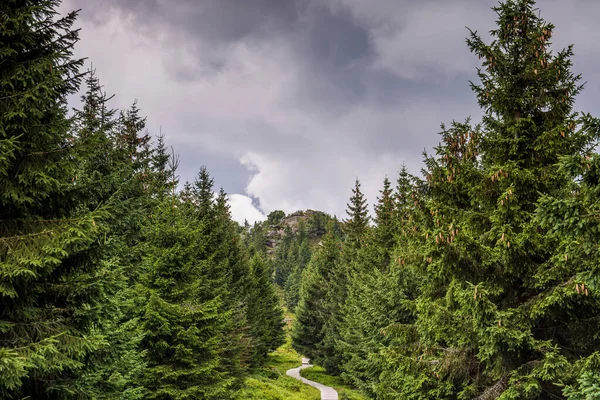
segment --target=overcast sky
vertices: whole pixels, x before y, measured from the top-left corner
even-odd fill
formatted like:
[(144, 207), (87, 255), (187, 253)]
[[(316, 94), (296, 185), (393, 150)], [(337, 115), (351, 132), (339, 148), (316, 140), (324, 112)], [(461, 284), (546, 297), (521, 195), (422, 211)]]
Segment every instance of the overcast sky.
[[(158, 134), (160, 126), (182, 161), (179, 173), (183, 181), (193, 179), (201, 165), (206, 165), (216, 182), (231, 194), (232, 214), (238, 221), (259, 219), (272, 210), (281, 209), (288, 213), (301, 209), (319, 209), (342, 217), (356, 177), (360, 179), (372, 207), (386, 174), (394, 181), (403, 162), (414, 173), (420, 173), (422, 153), (438, 143), (439, 124), (472, 116), (476, 122), (481, 116), (467, 80), (476, 80), (477, 57), (468, 52), (465, 42), (468, 27), (486, 35), (494, 26), (496, 1), (480, 0), (64, 0), (61, 12), (82, 8), (77, 26), (83, 29), (75, 55), (89, 58), (107, 91), (116, 95), (112, 106), (125, 109), (136, 99), (148, 121), (149, 133)], [(537, 2), (543, 17), (557, 26), (553, 37), (555, 50), (575, 43), (574, 69), (589, 83), (577, 101), (577, 109), (597, 114), (600, 97), (600, 23), (600, 0), (541, 0)]]

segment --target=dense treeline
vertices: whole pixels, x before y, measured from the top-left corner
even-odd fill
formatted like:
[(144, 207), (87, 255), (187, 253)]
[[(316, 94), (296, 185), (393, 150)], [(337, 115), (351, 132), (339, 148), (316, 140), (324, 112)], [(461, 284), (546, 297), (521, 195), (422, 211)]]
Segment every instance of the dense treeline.
[[(93, 71), (82, 72), (83, 61), (71, 57), (78, 35), (72, 26), (78, 14), (56, 15), (58, 0), (0, 1), (0, 399), (236, 399), (247, 375), (263, 366), (269, 352), (284, 343), (283, 317), (278, 290), (296, 317), (291, 333), (294, 348), (375, 399), (600, 399), (600, 299), (598, 295), (600, 255), (600, 119), (573, 111), (575, 97), (583, 88), (571, 70), (572, 47), (555, 53), (549, 49), (554, 26), (540, 18), (533, 0), (508, 0), (494, 8), (498, 22), (488, 45), (473, 31), (466, 44), (483, 61), (478, 73), (480, 84), (470, 84), (485, 114), (478, 125), (468, 120), (441, 127), (441, 141), (432, 154), (425, 154), (422, 176), (414, 176), (403, 166), (395, 182), (385, 178), (372, 215), (357, 179), (347, 206), (347, 219), (341, 222), (323, 213), (289, 216), (274, 210), (265, 222), (241, 226), (232, 221), (224, 189), (215, 193), (214, 183), (205, 167), (179, 191), (178, 160), (160, 134), (154, 141), (135, 102), (128, 110), (113, 110)], [(67, 97), (84, 88), (80, 109), (67, 112)]]
[(300, 284), (304, 271), (310, 260), (315, 248), (322, 244), (321, 240), (327, 231), (326, 227), (330, 224), (333, 231), (338, 237), (343, 237), (342, 224), (338, 219), (322, 212), (310, 210), (296, 212), (287, 216), (283, 211), (277, 210), (270, 213), (265, 221), (255, 223), (253, 227), (245, 226), (249, 243), (262, 243), (258, 246), (263, 254), (270, 255), (274, 281), (281, 289), (285, 303), (290, 311), (294, 310), (299, 300)]
[(493, 43), (487, 44), (473, 31), (466, 43), (483, 62), (478, 72), (480, 84), (470, 84), (485, 114), (480, 124), (454, 122), (448, 127), (442, 126), (441, 141), (434, 154), (426, 154), (422, 180), (402, 169), (394, 192), (387, 178), (375, 207), (375, 224), (369, 224), (366, 204), (357, 181), (349, 205), (343, 242), (329, 233), (308, 264), (302, 280), (292, 344), (334, 375), (338, 374), (376, 399), (548, 399), (553, 398), (600, 399), (600, 298), (597, 293), (600, 261), (600, 157), (596, 150), (600, 136), (600, 120), (573, 110), (574, 99), (583, 87), (571, 70), (572, 47), (553, 54), (549, 47), (554, 26), (540, 18), (533, 0), (508, 0), (496, 7), (497, 27), (492, 31)]
[[(155, 144), (145, 130), (145, 120), (135, 104), (125, 111), (113, 110), (93, 71), (81, 72), (82, 60), (72, 59), (72, 49), (79, 35), (71, 28), (77, 14), (56, 15), (58, 0), (8, 1), (0, 2), (0, 399), (57, 399), (80, 398), (109, 399), (234, 399), (247, 373), (264, 362), (268, 352), (283, 344), (283, 315), (266, 260), (260, 252), (252, 252), (242, 241), (238, 225), (231, 220), (225, 192), (214, 193), (213, 181), (204, 167), (195, 180), (178, 192), (177, 157), (169, 152), (161, 135)], [(84, 83), (81, 109), (69, 115), (66, 97), (78, 92)]]

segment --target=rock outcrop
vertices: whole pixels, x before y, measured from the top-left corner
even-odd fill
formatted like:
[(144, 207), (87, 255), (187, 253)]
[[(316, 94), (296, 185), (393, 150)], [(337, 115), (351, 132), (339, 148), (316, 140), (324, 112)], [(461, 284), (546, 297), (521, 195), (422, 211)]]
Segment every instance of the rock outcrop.
[(325, 234), (327, 222), (333, 218), (324, 212), (309, 209), (304, 211), (297, 211), (282, 218), (275, 224), (270, 225), (265, 236), (266, 242), (268, 249), (267, 253), (272, 254), (280, 241), (285, 236), (286, 227), (290, 229), (295, 235), (299, 229), (300, 222), (304, 221), (306, 230), (309, 238), (319, 238)]

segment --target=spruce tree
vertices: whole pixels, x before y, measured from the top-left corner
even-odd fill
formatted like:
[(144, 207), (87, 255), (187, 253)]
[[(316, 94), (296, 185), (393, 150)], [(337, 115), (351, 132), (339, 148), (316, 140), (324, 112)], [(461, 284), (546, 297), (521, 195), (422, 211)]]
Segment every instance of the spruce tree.
[(251, 292), (252, 277), (247, 258), (241, 247), (241, 243), (235, 225), (230, 216), (226, 193), (221, 189), (216, 198), (213, 191), (214, 181), (206, 167), (202, 167), (192, 186), (192, 195), (190, 201), (192, 213), (190, 218), (198, 222), (201, 228), (205, 248), (198, 259), (211, 261), (211, 277), (215, 279), (214, 295), (221, 296), (222, 304), (221, 312), (229, 316), (222, 327), (222, 336), (221, 353), (223, 361), (223, 366), (231, 376), (235, 377), (234, 385), (239, 385), (246, 370), (250, 365), (253, 352), (250, 341), (252, 322), (247, 319), (247, 306)]
[(213, 207), (215, 199), (213, 190), (214, 186), (214, 180), (210, 175), (206, 167), (202, 166), (192, 186), (192, 190), (194, 194), (194, 202), (198, 210), (198, 214), (201, 219), (212, 219)]
[(284, 343), (285, 338), (283, 328), (283, 311), (272, 280), (269, 266), (263, 256), (258, 254), (253, 256), (250, 262), (253, 280), (252, 285), (252, 292), (249, 298), (248, 305), (248, 317), (252, 324), (251, 329), (251, 333), (253, 340), (253, 362), (255, 366), (260, 365), (266, 361), (268, 353), (275, 350)]
[(415, 208), (415, 203), (414, 178), (409, 173), (405, 165), (403, 164), (400, 170), (397, 181), (394, 196), (395, 203), (394, 207), (395, 213), (395, 219), (397, 224), (401, 224), (408, 216), (411, 210)]
[(255, 362), (257, 353), (255, 352), (252, 332), (256, 324), (264, 323), (264, 321), (257, 321), (251, 317), (250, 304), (254, 291), (254, 279), (247, 253), (243, 247), (237, 229), (237, 224), (231, 220), (230, 209), (225, 191), (221, 188), (214, 203), (214, 213), (215, 223), (212, 234), (214, 238), (214, 246), (213, 254), (209, 256), (214, 262), (219, 264), (227, 279), (229, 296), (225, 299), (226, 305), (231, 311), (230, 324), (225, 328), (223, 345), (224, 349), (223, 358), (230, 373), (237, 379), (236, 384), (241, 384), (241, 379), (251, 364)]
[(365, 236), (365, 244), (358, 252), (350, 274), (347, 295), (342, 308), (344, 316), (338, 348), (343, 357), (342, 377), (370, 396), (376, 395), (385, 365), (379, 357), (380, 351), (389, 345), (392, 335), (385, 333), (388, 328), (396, 324), (405, 324), (412, 321), (411, 302), (413, 294), (410, 289), (411, 283), (416, 277), (405, 266), (406, 254), (410, 252), (411, 242), (409, 238), (413, 232), (411, 221), (412, 209), (399, 200), (414, 198), (415, 188), (409, 178), (404, 166), (399, 177), (399, 187), (394, 195), (391, 190), (389, 180), (385, 180), (381, 196), (376, 207), (376, 227)]
[(359, 248), (364, 234), (368, 227), (369, 226), (370, 218), (368, 214), (367, 202), (361, 190), (360, 180), (356, 179), (354, 188), (352, 190), (352, 194), (350, 201), (347, 205), (347, 211), (348, 219), (344, 221), (344, 231), (346, 235), (345, 241), (353, 248)]
[(314, 253), (303, 275), (300, 290), (300, 299), (296, 311), (296, 317), (292, 330), (292, 346), (300, 353), (314, 360), (314, 362), (320, 365), (325, 356), (320, 345), (324, 338), (324, 326), (327, 319), (331, 316), (327, 301), (327, 295), (336, 263), (340, 261), (341, 243), (334, 235), (331, 222), (327, 234), (323, 237), (322, 244)]
[(299, 299), (300, 287), (302, 275), (311, 257), (311, 252), (305, 220), (300, 220), (298, 224), (298, 231), (295, 240), (295, 246), (290, 250), (296, 253), (292, 258), (294, 260), (294, 264), (292, 267), (292, 272), (286, 281), (285, 290), (285, 296), (286, 304), (290, 310), (294, 309), (298, 303)]
[(359, 251), (365, 243), (368, 232), (370, 218), (368, 214), (367, 202), (360, 188), (360, 183), (357, 178), (347, 210), (348, 218), (344, 223), (343, 229), (346, 234), (339, 261), (334, 264), (328, 284), (325, 302), (328, 316), (325, 320), (322, 334), (323, 338), (317, 345), (320, 355), (317, 362), (331, 374), (339, 374), (343, 363), (344, 349), (347, 345), (343, 342), (342, 333), (344, 326), (344, 322), (347, 318), (344, 306), (348, 297), (348, 289), (356, 275), (356, 259)]
[(150, 144), (151, 138), (149, 134), (144, 131), (146, 124), (146, 119), (140, 115), (141, 111), (137, 105), (137, 99), (125, 112), (121, 112), (119, 119), (120, 127), (116, 138), (118, 146), (134, 167), (135, 172), (139, 173), (137, 178), (147, 184), (149, 163), (151, 152)]
[[(556, 165), (561, 157), (585, 155), (598, 134), (588, 129), (576, 129), (584, 120), (572, 110), (575, 98), (582, 88), (577, 82), (581, 79), (571, 72), (572, 45), (554, 55), (550, 48), (554, 26), (540, 18), (532, 0), (508, 1), (496, 8), (498, 28), (492, 32), (498, 41), (488, 46), (474, 33), (468, 43), (471, 50), (486, 60), (487, 72), (480, 72), (481, 86), (473, 86), (481, 106), (488, 109), (483, 121), (485, 131), (482, 143), (484, 168), (490, 177), (487, 190), (493, 193), (487, 198), (494, 201), (488, 231), (497, 238), (491, 258), (496, 265), (493, 278), (482, 279), (484, 290), (490, 290), (490, 303), (480, 308), (476, 319), (487, 332), (479, 346), (479, 357), (488, 367), (488, 379), (506, 382), (505, 398), (548, 397), (561, 392), (557, 386), (570, 363), (590, 351), (579, 347), (579, 333), (587, 330), (586, 319), (595, 312), (589, 307), (572, 307), (565, 296), (558, 294), (566, 276), (554, 269), (557, 244), (561, 239), (542, 228), (533, 216), (540, 194), (563, 196), (568, 179), (558, 172)], [(558, 320), (567, 325), (567, 330), (554, 328)], [(501, 374), (496, 372), (500, 364), (506, 370)], [(494, 390), (490, 382), (484, 392)], [(515, 342), (515, 336), (528, 338)], [(508, 341), (513, 348), (505, 349)], [(492, 311), (498, 319), (493, 322)]]
[(222, 358), (225, 338), (232, 316), (225, 303), (228, 293), (228, 283), (209, 256), (209, 243), (206, 233), (206, 221), (200, 221), (190, 218), (196, 211), (194, 203), (178, 203), (174, 210), (170, 199), (166, 199), (155, 211), (150, 225), (146, 229), (145, 233), (148, 239), (148, 249), (145, 259), (147, 273), (144, 278), (149, 293), (142, 320), (144, 332), (143, 346), (148, 350), (148, 367), (143, 380), (146, 390), (146, 398), (159, 399), (176, 399), (195, 398), (216, 399), (229, 398), (235, 383)]
[[(498, 398), (513, 399), (561, 397), (560, 382), (570, 370), (570, 363), (591, 350), (580, 348), (581, 332), (585, 332), (593, 308), (576, 306), (563, 292), (568, 280), (556, 261), (562, 238), (536, 221), (535, 212), (540, 196), (564, 197), (568, 195), (568, 179), (558, 173), (557, 164), (561, 157), (583, 155), (593, 139), (588, 131), (576, 129), (582, 119), (572, 111), (574, 97), (581, 88), (571, 70), (572, 47), (554, 54), (549, 47), (554, 26), (540, 18), (532, 0), (509, 0), (496, 7), (498, 28), (490, 32), (495, 39), (489, 46), (473, 31), (468, 41), (469, 48), (483, 59), (483, 70), (477, 70), (482, 84), (472, 86), (485, 113), (481, 126), (455, 122), (442, 132), (442, 143), (436, 150), (436, 156), (425, 158), (429, 198), (423, 203), (421, 256), (415, 252), (409, 263), (420, 268), (423, 279), (419, 299), (415, 302), (416, 324), (399, 328), (400, 341), (395, 352), (388, 348), (389, 370), (401, 371), (388, 381), (387, 393), (396, 393), (395, 398), (421, 397), (452, 398)], [(584, 335), (586, 343), (594, 343), (594, 338)]]
[(232, 301), (242, 303), (246, 302), (246, 297), (250, 291), (249, 286), (252, 280), (250, 267), (237, 230), (237, 224), (232, 220), (226, 192), (221, 188), (214, 203), (215, 231), (215, 242), (216, 246), (214, 259), (227, 265), (225, 268), (229, 271), (230, 277), (231, 291), (234, 298)]
[(103, 335), (105, 339), (103, 346), (89, 355), (80, 378), (72, 384), (71, 390), (83, 393), (92, 398), (107, 399), (120, 395), (129, 398), (142, 398), (142, 389), (139, 383), (139, 378), (145, 366), (144, 351), (140, 349), (141, 333), (136, 313), (143, 301), (143, 295), (133, 286), (132, 271), (139, 260), (134, 249), (139, 234), (140, 224), (145, 218), (145, 194), (141, 184), (134, 177), (133, 166), (129, 157), (123, 157), (114, 140), (119, 125), (116, 117), (116, 111), (108, 107), (109, 98), (103, 91), (93, 69), (86, 78), (86, 91), (82, 98), (82, 110), (75, 110), (74, 123), (74, 145), (82, 150), (78, 165), (74, 184), (85, 195), (80, 206), (92, 211), (103, 206), (110, 206), (110, 216), (106, 221), (106, 230), (101, 262), (97, 271), (96, 288), (103, 287), (104, 296), (108, 299), (96, 312), (99, 318), (92, 330), (95, 334)]
[(105, 298), (104, 281), (98, 273), (104, 259), (101, 236), (106, 232), (108, 212), (104, 206), (89, 212), (85, 206), (86, 194), (82, 192), (83, 186), (72, 184), (78, 179), (77, 164), (85, 154), (81, 146), (76, 146), (70, 121), (66, 115), (67, 96), (77, 92), (82, 75), (79, 71), (83, 61), (72, 59), (72, 49), (78, 38), (78, 32), (71, 28), (76, 18), (76, 12), (55, 18), (58, 1), (42, 0), (25, 2), (8, 1), (0, 3), (0, 12), (3, 21), (0, 28), (0, 188), (0, 347), (1, 380), (0, 398), (66, 398), (86, 395), (73, 389), (73, 382), (81, 375), (87, 356), (103, 345), (103, 337), (90, 329), (102, 319), (101, 310)]
[(178, 166), (178, 160), (174, 154), (169, 154), (165, 141), (165, 135), (161, 132), (158, 136), (156, 146), (153, 152), (150, 163), (152, 171), (152, 176), (154, 177), (149, 186), (149, 193), (153, 196), (160, 200), (172, 194), (177, 184), (177, 180), (174, 174)]
[(382, 376), (386, 369), (388, 363), (380, 359), (380, 352), (390, 345), (393, 334), (389, 333), (390, 327), (412, 322), (412, 293), (409, 289), (415, 276), (403, 268), (405, 265), (394, 265), (381, 268), (373, 267), (380, 264), (382, 251), (378, 246), (374, 232), (366, 237), (366, 245), (360, 250), (356, 262), (356, 268), (351, 276), (346, 300), (342, 307), (344, 318), (342, 322), (337, 348), (342, 358), (341, 370), (343, 379), (362, 390), (366, 394), (372, 397), (376, 397)]
[[(365, 328), (365, 344), (356, 347), (364, 353), (357, 352), (356, 367), (352, 369), (353, 364), (349, 363), (347, 373), (359, 387), (374, 398), (418, 398), (419, 384), (428, 383), (413, 370), (413, 347), (421, 344), (415, 338), (415, 312), (418, 296), (422, 293), (427, 277), (420, 268), (423, 252), (422, 245), (424, 230), (428, 222), (427, 215), (422, 208), (429, 198), (429, 194), (422, 182), (409, 174), (403, 165), (399, 175), (395, 196), (396, 234), (393, 249), (390, 253), (391, 261), (386, 267), (373, 270), (373, 278), (367, 279), (362, 287), (364, 303), (368, 305), (363, 313), (365, 320), (360, 322)], [(376, 334), (368, 336), (369, 329)], [(417, 352), (414, 360), (421, 354)]]
[[(396, 205), (394, 199), (394, 194), (389, 179), (386, 177), (376, 205), (375, 206), (375, 221), (376, 227), (375, 234), (377, 237), (377, 246), (385, 251), (391, 251), (395, 238), (395, 229), (397, 225), (395, 224)], [(385, 266), (389, 263), (389, 254), (384, 253), (384, 258), (380, 263)]]
[[(597, 293), (600, 261), (600, 221), (597, 217), (600, 206), (600, 156), (590, 148), (590, 152), (573, 156), (562, 157), (558, 171), (570, 181), (566, 195), (560, 197), (544, 196), (540, 199), (536, 216), (542, 227), (558, 235), (561, 239), (553, 260), (559, 271), (553, 272), (555, 281), (563, 282), (565, 290), (554, 290), (553, 302), (572, 303), (573, 307), (585, 309), (590, 318), (580, 322), (580, 326), (572, 326), (562, 332), (562, 337), (568, 337), (574, 347), (570, 349), (573, 355), (572, 366), (562, 380), (567, 386), (562, 392), (569, 400), (600, 398), (600, 355), (597, 335), (592, 334), (596, 329), (596, 316), (600, 314), (600, 300)], [(597, 144), (600, 138), (600, 120), (584, 114), (581, 120), (581, 130), (590, 134)]]

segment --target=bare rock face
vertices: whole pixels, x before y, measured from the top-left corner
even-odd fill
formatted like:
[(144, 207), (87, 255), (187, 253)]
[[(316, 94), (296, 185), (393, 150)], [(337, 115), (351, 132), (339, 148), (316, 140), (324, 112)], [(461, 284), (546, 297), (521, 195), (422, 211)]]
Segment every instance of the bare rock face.
[(284, 237), (286, 227), (288, 227), (295, 235), (299, 229), (300, 221), (304, 221), (308, 236), (315, 239), (324, 235), (326, 223), (331, 219), (331, 216), (323, 212), (308, 209), (304, 211), (300, 210), (281, 218), (278, 223), (270, 226), (268, 231), (265, 236), (266, 238), (268, 248), (269, 246), (268, 254), (272, 254), (280, 240)]
[(294, 233), (298, 232), (298, 227), (300, 220), (302, 220), (306, 221), (308, 219), (302, 215), (294, 215), (284, 218), (282, 221), (282, 223), (289, 226)]

